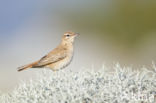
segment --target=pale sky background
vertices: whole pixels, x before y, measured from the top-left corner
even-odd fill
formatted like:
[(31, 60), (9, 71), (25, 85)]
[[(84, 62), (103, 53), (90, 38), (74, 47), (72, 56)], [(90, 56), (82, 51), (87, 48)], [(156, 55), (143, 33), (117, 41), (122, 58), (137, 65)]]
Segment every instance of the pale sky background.
[(81, 35), (76, 39), (75, 46), (75, 53), (73, 61), (67, 69), (71, 69), (75, 70), (84, 69), (82, 67), (91, 68), (93, 64), (95, 69), (100, 68), (103, 63), (109, 66), (112, 66), (112, 64), (118, 62), (125, 66), (132, 66), (135, 68), (139, 68), (144, 65), (148, 67), (152, 66), (152, 61), (156, 61), (156, 49), (155, 45), (156, 41), (156, 19), (155, 21), (156, 13), (155, 14), (156, 6), (156, 2), (148, 1), (137, 2), (133, 1), (125, 2), (124, 0), (120, 0), (120, 2), (116, 2), (112, 0), (105, 0), (101, 1), (89, 0), (86, 1), (82, 0), (68, 0), (64, 1), (52, 0), (0, 0), (0, 49), (1, 47), (0, 56), (0, 91), (7, 92), (13, 89), (17, 86), (20, 81), (27, 80), (34, 77), (36, 73), (41, 70), (28, 70), (21, 72), (17, 72), (17, 67), (34, 61), (39, 59), (47, 53), (58, 45), (64, 32), (69, 31), (79, 32)]

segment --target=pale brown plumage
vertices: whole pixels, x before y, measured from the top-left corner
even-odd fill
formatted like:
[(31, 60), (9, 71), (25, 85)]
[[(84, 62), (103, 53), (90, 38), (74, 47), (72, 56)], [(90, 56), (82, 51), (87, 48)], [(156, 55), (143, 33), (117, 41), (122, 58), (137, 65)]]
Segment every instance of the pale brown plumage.
[(73, 44), (75, 37), (79, 34), (72, 32), (65, 32), (63, 36), (60, 44), (53, 50), (45, 56), (43, 57), (39, 60), (30, 64), (23, 66), (18, 68), (18, 71), (20, 71), (30, 68), (45, 68), (43, 67), (49, 68), (55, 71), (65, 67), (71, 62), (73, 54)]

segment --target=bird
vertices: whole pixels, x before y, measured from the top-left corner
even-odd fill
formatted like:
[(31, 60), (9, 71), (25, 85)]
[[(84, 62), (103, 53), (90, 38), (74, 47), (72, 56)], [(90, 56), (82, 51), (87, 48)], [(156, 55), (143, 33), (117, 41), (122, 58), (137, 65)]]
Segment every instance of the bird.
[(75, 39), (79, 34), (80, 33), (69, 32), (65, 32), (62, 37), (60, 44), (54, 49), (46, 55), (44, 56), (40, 59), (32, 63), (19, 67), (18, 66), (18, 71), (22, 71), (30, 68), (48, 68), (54, 71), (57, 71), (66, 67), (71, 63), (73, 57), (74, 47), (74, 43)]

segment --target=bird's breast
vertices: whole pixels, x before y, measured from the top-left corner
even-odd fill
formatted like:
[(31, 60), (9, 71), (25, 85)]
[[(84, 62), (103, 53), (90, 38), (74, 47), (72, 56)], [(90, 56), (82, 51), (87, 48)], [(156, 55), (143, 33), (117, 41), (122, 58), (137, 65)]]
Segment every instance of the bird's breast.
[(70, 56), (64, 59), (62, 64), (60, 68), (61, 69), (65, 68), (66, 67), (71, 63), (73, 56), (74, 55), (70, 55)]
[(53, 70), (57, 70), (62, 69), (68, 66), (71, 62), (73, 57), (73, 53), (69, 53), (65, 58), (55, 63), (53, 63), (47, 66), (47, 67), (52, 69)]

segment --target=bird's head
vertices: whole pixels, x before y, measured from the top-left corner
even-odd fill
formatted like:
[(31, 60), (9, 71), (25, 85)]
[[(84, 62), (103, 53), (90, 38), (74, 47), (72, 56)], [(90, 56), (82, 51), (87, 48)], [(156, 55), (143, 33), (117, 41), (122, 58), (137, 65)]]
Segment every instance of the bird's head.
[(62, 38), (62, 42), (67, 43), (73, 43), (75, 39), (75, 36), (76, 38), (79, 34), (80, 33), (69, 32), (65, 32)]

